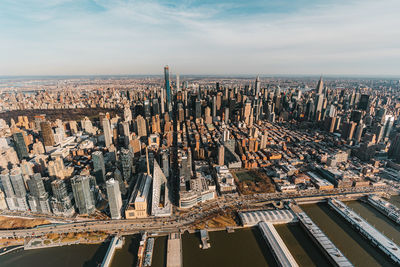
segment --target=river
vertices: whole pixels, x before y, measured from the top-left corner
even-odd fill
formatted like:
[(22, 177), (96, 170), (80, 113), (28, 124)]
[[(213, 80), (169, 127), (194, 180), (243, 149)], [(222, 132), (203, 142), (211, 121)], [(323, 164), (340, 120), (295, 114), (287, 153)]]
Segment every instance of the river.
[[(201, 267), (205, 266), (218, 267), (277, 266), (273, 256), (267, 246), (258, 228), (238, 229), (233, 234), (225, 231), (209, 232), (211, 248), (205, 250), (198, 248), (201, 242), (199, 235), (186, 233), (182, 235), (183, 255), (183, 263), (185, 267)], [(394, 266), (388, 257), (376, 249), (325, 203), (302, 205), (303, 209), (355, 266)], [(95, 267), (102, 261), (108, 246), (108, 243), (93, 245), (74, 245), (62, 247), (15, 252), (0, 257), (0, 267), (40, 266), (45, 267), (70, 267), (74, 266)], [(299, 224), (277, 225), (276, 228), (278, 232), (300, 266), (330, 266), (329, 262)], [(400, 245), (400, 228), (382, 214), (367, 204), (359, 201), (353, 201), (344, 203)], [(112, 267), (127, 266), (136, 266), (138, 248), (140, 240), (140, 235), (126, 236), (124, 247), (117, 250), (111, 265)], [(152, 267), (162, 267), (166, 266), (167, 236), (156, 237), (153, 255)], [(400, 207), (400, 196), (395, 196), (390, 201)]]

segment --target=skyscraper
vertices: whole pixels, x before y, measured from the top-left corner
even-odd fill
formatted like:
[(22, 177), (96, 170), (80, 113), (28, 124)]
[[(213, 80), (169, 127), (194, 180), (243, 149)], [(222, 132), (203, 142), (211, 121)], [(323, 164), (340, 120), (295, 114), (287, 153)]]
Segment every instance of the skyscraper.
[(29, 201), (30, 206), (32, 211), (35, 211), (34, 206), (36, 210), (36, 212), (47, 213), (47, 214), (51, 213), (50, 204), (48, 196), (48, 193), (46, 192), (42, 177), (39, 173), (36, 173), (27, 181), (30, 192)]
[(93, 192), (91, 191), (90, 182), (90, 176), (84, 176), (76, 175), (78, 176), (74, 176), (71, 180), (71, 183), (76, 206), (79, 212), (79, 214), (92, 214), (95, 210), (95, 200)]
[(223, 145), (219, 145), (218, 150), (218, 165), (222, 166), (223, 164), (224, 166), (224, 155), (225, 149)]
[(108, 199), (109, 203), (111, 218), (114, 219), (121, 219), (121, 215), (122, 201), (121, 194), (118, 181), (112, 178), (108, 180), (107, 179), (106, 186)]
[(180, 91), (180, 79), (179, 74), (176, 74), (176, 87), (177, 91)]
[(120, 154), (122, 169), (122, 174), (125, 181), (130, 182), (132, 171), (132, 155), (129, 149), (122, 149)]
[(14, 190), (15, 198), (16, 202), (17, 210), (23, 211), (27, 211), (29, 208), (27, 201), (27, 194), (25, 185), (20, 168), (15, 168), (11, 170), (10, 175), (9, 175), (12, 186)]
[(15, 145), (17, 154), (19, 159), (21, 160), (28, 157), (28, 152), (26, 144), (24, 138), (24, 134), (21, 132), (17, 132), (12, 135)]
[(101, 183), (105, 181), (105, 166), (103, 154), (101, 151), (96, 151), (92, 153), (92, 155), (93, 171), (96, 178), (97, 183)]
[(108, 149), (111, 146), (112, 142), (112, 134), (111, 129), (110, 122), (107, 118), (103, 118), (102, 121), (102, 125), (104, 134), (105, 144)]
[(168, 112), (171, 112), (172, 110), (171, 95), (170, 82), (169, 67), (168, 65), (164, 67), (165, 82), (166, 96), (167, 104), (167, 108)]
[(324, 83), (323, 82), (322, 76), (321, 76), (317, 84), (316, 90), (316, 94), (322, 94), (323, 92)]
[(139, 137), (146, 136), (147, 136), (147, 132), (146, 121), (143, 117), (139, 115), (136, 119), (136, 123), (137, 133)]
[(258, 75), (255, 82), (255, 93), (256, 97), (258, 97), (261, 89), (260, 79)]

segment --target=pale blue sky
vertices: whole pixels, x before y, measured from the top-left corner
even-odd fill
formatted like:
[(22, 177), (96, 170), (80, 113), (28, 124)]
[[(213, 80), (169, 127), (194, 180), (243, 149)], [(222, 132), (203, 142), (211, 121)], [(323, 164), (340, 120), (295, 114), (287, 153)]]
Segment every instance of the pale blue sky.
[(160, 74), (164, 65), (169, 64), (173, 73), (189, 74), (317, 74), (400, 75), (400, 0), (299, 0), (205, 1), (185, 0), (173, 1), (109, 0), (0, 0), (0, 75), (79, 75), (102, 74)]

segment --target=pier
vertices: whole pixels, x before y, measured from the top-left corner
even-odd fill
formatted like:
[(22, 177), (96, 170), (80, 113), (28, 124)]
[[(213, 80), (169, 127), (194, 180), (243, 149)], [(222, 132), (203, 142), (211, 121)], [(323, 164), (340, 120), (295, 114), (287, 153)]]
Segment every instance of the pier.
[(377, 247), (385, 254), (391, 258), (395, 263), (400, 264), (400, 247), (392, 242), (392, 241), (376, 229), (366, 221), (362, 217), (358, 215), (352, 210), (346, 206), (343, 202), (335, 199), (329, 199), (328, 202), (329, 206), (335, 210), (339, 214), (355, 228), (359, 232), (366, 238), (371, 241), (371, 243)]
[(291, 254), (289, 250), (281, 238), (271, 222), (260, 222), (258, 225), (260, 229), (265, 240), (272, 251), (274, 256), (276, 260), (279, 265), (287, 267), (292, 266), (294, 267), (298, 265), (294, 258)]
[(114, 236), (111, 241), (108, 249), (102, 262), (101, 267), (109, 267), (114, 256), (116, 248), (122, 248), (124, 242), (122, 237)]
[(169, 236), (168, 240), (167, 251), (167, 263), (166, 267), (181, 267), (183, 266), (182, 253), (182, 244), (181, 237), (179, 233), (171, 233)]
[(146, 248), (144, 260), (144, 266), (151, 266), (152, 262), (152, 257), (153, 253), (154, 243), (155, 239), (151, 237), (149, 239), (148, 237), (146, 244)]
[(287, 209), (278, 209), (276, 210), (253, 211), (243, 212), (239, 212), (239, 216), (242, 222), (243, 226), (252, 226), (256, 225), (260, 222), (269, 222), (273, 224), (283, 224), (293, 222), (297, 220), (296, 216), (295, 215), (291, 210)]
[(305, 230), (312, 239), (324, 253), (328, 258), (331, 263), (335, 266), (344, 267), (354, 266), (332, 242), (314, 222), (308, 217), (306, 213), (301, 212), (297, 214), (300, 224)]
[(367, 198), (367, 203), (379, 211), (398, 224), (400, 224), (400, 209), (394, 205), (375, 195), (369, 195)]

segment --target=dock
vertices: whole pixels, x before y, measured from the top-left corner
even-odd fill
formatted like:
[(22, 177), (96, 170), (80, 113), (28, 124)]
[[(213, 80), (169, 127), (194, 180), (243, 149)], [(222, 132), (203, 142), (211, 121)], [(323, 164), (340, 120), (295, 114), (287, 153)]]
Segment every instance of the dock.
[(207, 230), (202, 229), (201, 231), (200, 229), (200, 235), (202, 243), (201, 248), (203, 249), (207, 249), (211, 247), (210, 243), (208, 242), (209, 240), (209, 235), (207, 231)]
[(294, 258), (291, 254), (289, 250), (286, 246), (284, 242), (281, 238), (271, 222), (259, 222), (258, 225), (261, 231), (264, 238), (272, 252), (279, 266), (289, 267), (292, 266), (294, 267), (298, 265)]
[(147, 239), (146, 245), (146, 249), (144, 259), (144, 266), (151, 266), (152, 262), (152, 257), (153, 253), (154, 243), (155, 239), (151, 237)]
[(367, 203), (369, 204), (376, 209), (398, 224), (400, 224), (400, 209), (394, 205), (375, 195), (369, 195), (367, 198)]
[(359, 232), (366, 238), (375, 246), (379, 248), (382, 252), (391, 258), (396, 264), (400, 264), (400, 247), (394, 243), (388, 238), (371, 225), (365, 220), (360, 216), (356, 214), (353, 210), (349, 208), (342, 202), (333, 198), (328, 201), (329, 206), (335, 210), (339, 214), (347, 221)]
[(114, 256), (116, 248), (122, 248), (124, 240), (123, 237), (114, 236), (111, 241), (105, 256), (101, 264), (101, 267), (109, 267)]
[(301, 212), (297, 214), (300, 224), (305, 230), (312, 239), (324, 253), (332, 264), (339, 267), (349, 267), (354, 266), (344, 255), (333, 243), (315, 223), (310, 219), (306, 213)]
[(183, 266), (182, 253), (182, 246), (181, 237), (179, 233), (171, 233), (169, 236), (168, 240), (167, 251), (167, 267), (181, 267)]

